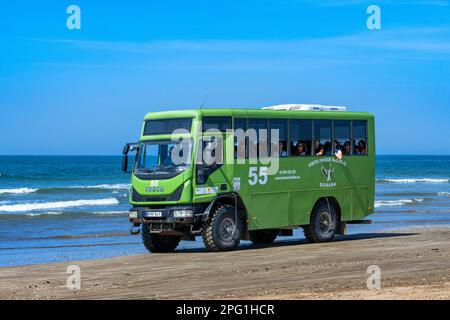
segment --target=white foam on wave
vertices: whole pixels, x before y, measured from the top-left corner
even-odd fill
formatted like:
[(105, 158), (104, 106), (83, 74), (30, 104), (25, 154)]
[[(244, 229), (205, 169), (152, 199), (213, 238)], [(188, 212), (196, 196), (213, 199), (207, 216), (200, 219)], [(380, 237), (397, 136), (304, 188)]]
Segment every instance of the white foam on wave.
[(438, 196), (443, 196), (447, 197), (450, 196), (450, 192), (438, 192)]
[(121, 215), (128, 214), (128, 211), (102, 211), (100, 212), (93, 212), (93, 214), (104, 215)]
[[(47, 211), (49, 212), (35, 213), (30, 213), (24, 214), (27, 216), (34, 217), (52, 215), (61, 215), (65, 213), (67, 214), (67, 212), (61, 211)], [(98, 212), (86, 212), (87, 214), (104, 215), (124, 215), (128, 214), (128, 211), (100, 211)]]
[(0, 211), (7, 212), (23, 212), (39, 210), (60, 209), (76, 207), (90, 206), (113, 205), (120, 203), (116, 198), (106, 198), (102, 199), (83, 200), (63, 201), (52, 202), (34, 203), (18, 204), (8, 205), (0, 205)]
[(95, 189), (109, 189), (114, 190), (125, 189), (129, 189), (130, 185), (131, 184), (127, 184), (123, 183), (121, 184), (104, 184), (88, 186), (77, 186), (67, 187), (70, 188), (76, 188)]
[(450, 179), (444, 179), (424, 178), (414, 178), (416, 179), (410, 178), (404, 178), (406, 179), (399, 178), (396, 178), (392, 179), (382, 179), (376, 180), (380, 182), (395, 183), (401, 183), (405, 184), (410, 183), (449, 183)]
[(425, 200), (422, 198), (418, 198), (416, 199), (408, 199), (388, 200), (379, 200), (375, 201), (375, 208), (377, 208), (387, 206), (401, 206), (407, 204), (419, 202), (421, 202)]
[(0, 194), (27, 194), (36, 192), (38, 189), (31, 188), (25, 187), (21, 188), (11, 189), (0, 189)]
[(39, 213), (29, 213), (25, 215), (27, 216), (31, 216), (31, 217), (35, 216), (50, 215), (60, 215), (64, 213), (65, 212), (59, 211), (61, 212), (55, 212), (49, 211), (51, 212)]

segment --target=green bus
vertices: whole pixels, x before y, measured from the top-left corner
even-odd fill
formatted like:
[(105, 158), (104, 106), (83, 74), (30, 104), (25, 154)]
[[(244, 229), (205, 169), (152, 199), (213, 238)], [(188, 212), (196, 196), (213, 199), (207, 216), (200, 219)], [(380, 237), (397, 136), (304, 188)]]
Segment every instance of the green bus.
[[(152, 112), (145, 116), (139, 142), (126, 144), (123, 151), (122, 170), (131, 174), (129, 219), (132, 224), (131, 234), (141, 233), (144, 245), (150, 252), (167, 252), (175, 250), (181, 240), (195, 240), (195, 236), (202, 236), (206, 248), (211, 251), (234, 250), (242, 240), (250, 240), (255, 244), (272, 243), (278, 235), (288, 236), (293, 234), (293, 229), (302, 227), (308, 242), (322, 242), (332, 240), (335, 234), (345, 234), (347, 223), (371, 223), (365, 217), (373, 212), (375, 184), (375, 140), (374, 115), (363, 112), (349, 112), (343, 107), (331, 107), (316, 105), (281, 105), (259, 109), (207, 109)], [(128, 154), (131, 150), (136, 152), (132, 169), (128, 171)], [(208, 156), (218, 157), (221, 161), (209, 161)], [(174, 161), (174, 154), (180, 157)]]

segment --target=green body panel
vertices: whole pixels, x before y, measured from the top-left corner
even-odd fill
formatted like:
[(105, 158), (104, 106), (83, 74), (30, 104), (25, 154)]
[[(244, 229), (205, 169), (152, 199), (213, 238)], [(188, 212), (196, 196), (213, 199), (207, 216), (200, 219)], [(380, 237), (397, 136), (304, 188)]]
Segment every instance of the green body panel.
[(192, 168), (181, 174), (170, 179), (162, 179), (158, 180), (158, 186), (164, 188), (162, 192), (159, 191), (151, 192), (145, 189), (150, 186), (150, 181), (140, 179), (133, 175), (132, 178), (132, 187), (140, 194), (146, 196), (166, 196), (172, 194), (180, 185), (184, 185), (183, 191), (179, 201), (164, 201), (142, 202), (135, 202), (130, 199), (130, 203), (134, 205), (139, 205), (170, 204), (187, 203), (191, 202), (192, 196), (192, 179), (189, 178), (192, 174)]
[[(228, 134), (224, 144), (228, 157), (223, 165), (208, 177), (207, 184), (197, 185), (195, 175), (197, 165), (193, 164), (184, 172), (173, 178), (158, 181), (159, 185), (164, 186), (164, 193), (148, 192), (149, 180), (141, 180), (133, 175), (132, 186), (143, 196), (167, 195), (175, 191), (180, 185), (184, 184), (184, 189), (180, 200), (175, 202), (160, 202), (142, 203), (130, 202), (134, 205), (148, 205), (209, 203), (221, 192), (237, 192), (247, 208), (248, 230), (291, 227), (309, 224), (311, 212), (319, 198), (335, 198), (340, 208), (342, 221), (360, 220), (373, 212), (375, 187), (375, 127), (373, 115), (368, 113), (313, 111), (282, 111), (242, 109), (205, 109), (203, 110), (188, 110), (148, 113), (144, 120), (193, 117), (192, 131), (190, 135), (194, 142), (192, 156), (193, 163), (201, 140), (201, 120), (203, 116), (231, 117), (242, 118), (297, 119), (363, 120), (367, 120), (367, 155), (344, 156), (342, 161), (333, 156), (279, 157), (279, 172), (268, 176), (267, 183), (253, 185), (249, 184), (249, 171), (254, 170), (259, 171), (261, 167), (271, 165), (255, 164), (240, 164), (233, 163), (234, 151), (233, 135)], [(145, 136), (141, 134), (140, 141), (170, 139), (171, 135)], [(217, 193), (205, 194), (197, 194), (197, 188), (209, 188), (217, 188)], [(323, 170), (333, 170), (331, 178), (324, 175)], [(236, 189), (232, 182), (240, 179), (240, 188)], [(224, 190), (219, 187), (226, 184)]]

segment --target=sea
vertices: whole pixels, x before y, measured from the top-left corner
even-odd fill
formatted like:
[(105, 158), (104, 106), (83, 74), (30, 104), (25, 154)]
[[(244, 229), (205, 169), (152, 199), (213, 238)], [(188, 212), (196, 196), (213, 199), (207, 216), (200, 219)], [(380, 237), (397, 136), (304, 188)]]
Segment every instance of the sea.
[[(103, 258), (136, 254), (148, 253), (143, 246), (139, 235), (129, 235), (130, 224), (127, 218), (130, 175), (121, 172), (121, 156), (0, 156), (0, 267), (4, 267)], [(349, 237), (369, 237), (374, 234), (406, 228), (450, 225), (450, 156), (378, 156), (376, 162), (376, 192), (375, 213), (369, 216), (373, 224), (348, 225)], [(202, 239), (198, 237), (196, 241), (182, 241), (178, 250), (204, 251)], [(278, 237), (276, 242), (298, 241), (303, 238), (302, 230), (296, 230), (293, 237)], [(241, 241), (242, 248), (253, 246), (247, 241)]]

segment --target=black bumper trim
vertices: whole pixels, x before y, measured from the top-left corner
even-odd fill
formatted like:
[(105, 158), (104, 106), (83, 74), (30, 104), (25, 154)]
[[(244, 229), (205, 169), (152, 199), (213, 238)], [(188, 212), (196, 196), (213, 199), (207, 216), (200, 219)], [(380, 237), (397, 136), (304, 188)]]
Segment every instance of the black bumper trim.
[[(138, 222), (143, 223), (149, 223), (172, 224), (191, 224), (198, 220), (201, 216), (205, 208), (205, 204), (200, 204), (196, 205), (186, 205), (161, 207), (159, 206), (151, 207), (153, 206), (136, 206), (129, 210), (132, 211), (137, 211), (137, 219), (130, 219), (130, 221), (134, 223)], [(172, 215), (174, 210), (193, 210), (193, 216), (184, 218), (176, 218)], [(161, 216), (154, 217), (146, 216), (145, 212), (160, 212)]]

